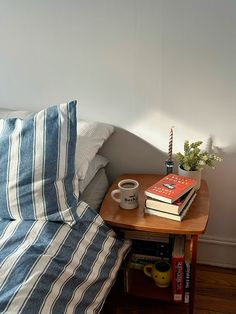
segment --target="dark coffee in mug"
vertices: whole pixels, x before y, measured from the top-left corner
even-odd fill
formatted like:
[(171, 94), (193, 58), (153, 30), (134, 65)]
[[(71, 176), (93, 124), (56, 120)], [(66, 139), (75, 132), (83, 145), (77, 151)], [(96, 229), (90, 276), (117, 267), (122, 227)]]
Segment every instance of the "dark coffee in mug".
[(155, 264), (155, 268), (160, 272), (165, 272), (169, 270), (170, 269), (170, 265), (168, 263), (164, 262), (159, 262)]
[(129, 189), (133, 189), (136, 185), (134, 183), (130, 182), (125, 182), (127, 183), (124, 183), (120, 185), (122, 188)]

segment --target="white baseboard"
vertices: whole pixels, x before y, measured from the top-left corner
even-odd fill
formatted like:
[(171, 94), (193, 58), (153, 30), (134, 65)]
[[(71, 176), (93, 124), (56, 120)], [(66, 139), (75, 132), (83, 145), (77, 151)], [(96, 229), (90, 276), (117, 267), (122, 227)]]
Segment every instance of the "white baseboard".
[(199, 236), (198, 247), (198, 253), (197, 262), (200, 264), (204, 264), (221, 267), (230, 268), (236, 268), (236, 239), (223, 238), (210, 236), (206, 235)]

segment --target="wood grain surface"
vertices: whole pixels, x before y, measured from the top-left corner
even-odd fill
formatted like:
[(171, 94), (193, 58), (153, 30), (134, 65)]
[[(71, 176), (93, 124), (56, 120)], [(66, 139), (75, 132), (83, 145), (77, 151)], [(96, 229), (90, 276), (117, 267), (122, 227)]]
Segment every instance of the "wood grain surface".
[[(124, 174), (116, 179), (110, 188), (104, 199), (103, 203), (101, 207), (100, 214), (105, 221), (111, 226), (121, 228), (128, 228), (132, 229), (156, 232), (161, 232), (179, 234), (200, 234), (204, 232), (207, 224), (209, 212), (209, 198), (208, 187), (206, 181), (202, 180), (200, 191), (198, 189), (197, 195), (190, 209), (182, 222), (179, 222), (164, 218), (162, 218), (152, 215), (144, 214), (144, 190), (163, 176), (156, 174)], [(139, 192), (139, 208), (130, 210), (121, 209), (118, 203), (113, 200), (110, 195), (112, 190), (117, 189), (117, 185), (119, 181), (127, 178), (131, 178), (138, 181), (140, 185)]]
[[(204, 265), (197, 265), (196, 276), (195, 298), (194, 311), (195, 314), (236, 314), (236, 269), (227, 269)], [(123, 292), (123, 287), (122, 276), (119, 276), (108, 297), (101, 314), (181, 314), (187, 313), (187, 308), (181, 305), (176, 305), (171, 303), (137, 298), (128, 295)]]

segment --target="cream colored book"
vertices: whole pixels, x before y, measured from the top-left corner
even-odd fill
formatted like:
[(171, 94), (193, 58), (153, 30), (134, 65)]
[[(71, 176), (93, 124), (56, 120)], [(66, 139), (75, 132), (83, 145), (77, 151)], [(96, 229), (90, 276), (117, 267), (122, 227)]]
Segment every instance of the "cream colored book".
[(186, 205), (191, 198), (195, 191), (195, 190), (193, 187), (191, 190), (186, 193), (180, 198), (173, 203), (172, 204), (156, 200), (152, 198), (147, 197), (145, 201), (145, 207), (152, 209), (153, 209), (166, 212), (171, 214), (175, 214), (179, 215)]
[(160, 217), (169, 219), (177, 221), (182, 221), (185, 216), (187, 213), (192, 203), (196, 196), (196, 192), (195, 192), (192, 197), (181, 212), (180, 214), (173, 214), (157, 210), (148, 208), (146, 206), (144, 209), (144, 213), (158, 216)]

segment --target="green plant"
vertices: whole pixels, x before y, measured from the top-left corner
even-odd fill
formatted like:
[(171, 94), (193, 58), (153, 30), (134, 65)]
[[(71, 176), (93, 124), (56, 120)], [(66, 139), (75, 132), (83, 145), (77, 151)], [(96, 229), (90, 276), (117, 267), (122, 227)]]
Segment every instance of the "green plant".
[(206, 151), (203, 151), (198, 147), (204, 142), (200, 141), (190, 143), (187, 139), (184, 143), (184, 154), (183, 154), (179, 152), (176, 154), (176, 158), (179, 163), (179, 166), (183, 169), (187, 171), (191, 171), (202, 170), (206, 164), (212, 168), (215, 168), (214, 163), (217, 161), (222, 161), (222, 158), (214, 154), (211, 154)]

